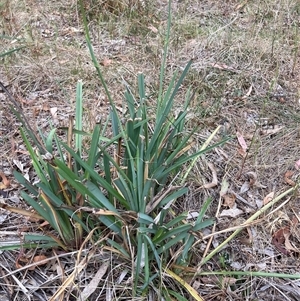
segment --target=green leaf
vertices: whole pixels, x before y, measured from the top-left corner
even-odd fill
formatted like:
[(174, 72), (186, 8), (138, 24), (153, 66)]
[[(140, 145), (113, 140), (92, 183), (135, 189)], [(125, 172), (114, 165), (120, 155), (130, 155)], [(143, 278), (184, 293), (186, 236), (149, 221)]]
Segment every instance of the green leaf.
[(32, 194), (36, 197), (37, 197), (39, 193), (36, 187), (31, 184), (22, 174), (16, 171), (13, 171), (13, 174), (16, 180), (22, 185)]
[(168, 291), (167, 289), (168, 293), (175, 297), (178, 301), (187, 301), (189, 300), (185, 298), (180, 294), (172, 290), (168, 289)]
[(209, 206), (212, 202), (213, 199), (210, 196), (204, 203), (202, 206), (196, 221), (196, 224), (202, 221), (205, 214)]
[(48, 183), (48, 180), (46, 174), (43, 173), (45, 172), (41, 162), (43, 162), (43, 159), (37, 154), (36, 154), (22, 129), (20, 129), (21, 135), (24, 142), (32, 160), (32, 163), (35, 170), (39, 179), (44, 183)]
[[(108, 191), (108, 193), (112, 194), (115, 198), (123, 204), (127, 204), (124, 198), (117, 192), (115, 188), (102, 178), (98, 173), (79, 157), (77, 153), (75, 152), (64, 143), (62, 143), (63, 145), (66, 149), (79, 164), (81, 166), (88, 172), (91, 178), (92, 179), (102, 187)], [(74, 188), (79, 189), (80, 189), (81, 194), (85, 194), (89, 195), (89, 191), (82, 185), (80, 179), (67, 168), (63, 163), (56, 159), (55, 158), (54, 162), (57, 166), (57, 168), (56, 168), (59, 173), (63, 175), (64, 179), (66, 179)]]
[(177, 224), (178, 224), (187, 218), (188, 214), (189, 213), (185, 212), (181, 214), (171, 220), (171, 221), (166, 224), (166, 228), (170, 229), (171, 228)]
[(229, 140), (229, 138), (227, 139), (225, 139), (203, 150), (201, 150), (191, 155), (185, 157), (181, 157), (172, 164), (171, 166), (164, 170), (163, 175), (167, 175), (169, 174), (178, 167), (181, 166), (194, 158), (212, 150), (217, 147), (224, 144), (225, 142)]
[(87, 188), (93, 195), (94, 196), (90, 198), (90, 201), (93, 206), (97, 208), (104, 208), (113, 212), (117, 213), (118, 211), (114, 206), (114, 205), (109, 202), (109, 201), (98, 187), (93, 183), (89, 181), (87, 181), (86, 184)]
[(142, 234), (138, 234), (137, 237), (137, 250), (136, 261), (135, 265), (136, 267), (134, 271), (134, 283), (133, 292), (133, 296), (135, 296), (137, 292), (137, 288), (138, 284), (139, 276), (142, 270), (142, 262), (144, 243), (144, 235)]
[(100, 221), (112, 231), (117, 234), (123, 239), (124, 239), (123, 234), (122, 236), (122, 231), (121, 226), (122, 228), (122, 223), (117, 221), (113, 216), (110, 216), (100, 215), (99, 218)]
[[(97, 155), (99, 147), (98, 146), (100, 135), (100, 126), (98, 125), (96, 125), (93, 131), (90, 148), (89, 149), (87, 164), (92, 168), (94, 169), (96, 164), (98, 155)], [(89, 174), (87, 170), (85, 172), (85, 179), (89, 179)], [(76, 161), (80, 164), (78, 165), (81, 165), (80, 162)]]
[[(42, 217), (47, 221), (52, 221), (52, 219), (50, 215), (51, 213), (48, 211), (46, 209), (40, 202), (38, 202), (29, 196), (26, 192), (22, 191), (21, 190), (20, 194), (23, 199), (31, 206), (32, 206), (35, 211)], [(51, 225), (52, 227), (52, 224)]]
[(130, 259), (130, 256), (126, 250), (118, 243), (108, 238), (107, 239), (107, 243), (111, 245), (112, 247), (116, 249), (124, 255), (124, 257), (127, 257), (125, 258)]
[(44, 248), (44, 249), (55, 248), (61, 245), (58, 244), (53, 242), (45, 243), (22, 243), (13, 245), (9, 245), (8, 246), (7, 241), (1, 242), (0, 240), (0, 250), (7, 250), (5, 251), (14, 250), (19, 250), (23, 248), (25, 249), (29, 249)]
[(158, 254), (160, 254), (166, 251), (167, 251), (174, 245), (185, 238), (188, 235), (187, 232), (184, 231), (173, 238), (171, 239), (161, 247), (157, 250)]
[(3, 53), (0, 53), (0, 58), (5, 57), (3, 56), (11, 55), (11, 54), (24, 48), (26, 48), (26, 46), (19, 46), (21, 47), (14, 48), (7, 51)]
[[(82, 124), (83, 108), (83, 104), (82, 85), (82, 80), (79, 80), (77, 84), (76, 95), (76, 100), (75, 125), (75, 129), (79, 131), (82, 131)], [(75, 148), (79, 153), (80, 156), (82, 153), (82, 135), (80, 134), (75, 134)]]
[(53, 140), (55, 136), (56, 132), (57, 129), (55, 127), (53, 130), (52, 128), (48, 135), (46, 139), (45, 145), (47, 150), (50, 154), (53, 154)]
[(156, 245), (160, 243), (164, 238), (162, 238), (165, 233), (169, 231), (168, 228), (167, 228), (163, 225), (158, 227), (155, 233), (155, 235), (152, 239), (153, 243), (157, 244)]
[(138, 223), (141, 224), (149, 225), (154, 223), (154, 219), (150, 216), (146, 214), (139, 212), (138, 215)]
[(179, 257), (177, 261), (178, 264), (181, 264), (186, 263), (188, 257), (191, 252), (191, 248), (195, 240), (195, 238), (192, 234), (188, 234), (184, 241), (184, 247), (182, 252)]
[(151, 234), (155, 235), (157, 233), (158, 229), (158, 228), (154, 223), (152, 227), (145, 227), (141, 226), (137, 228), (137, 231), (142, 234)]
[(134, 193), (134, 189), (132, 183), (127, 183), (125, 179), (121, 176), (115, 180), (114, 183), (119, 190), (123, 197), (126, 201), (121, 203), (125, 206), (125, 207), (127, 210), (131, 210), (137, 212), (138, 212), (138, 209), (137, 204), (136, 204), (134, 195), (131, 193)]
[(176, 239), (176, 235), (183, 233), (187, 236), (189, 231), (192, 227), (192, 225), (190, 224), (184, 224), (177, 227), (167, 231), (166, 230), (162, 236), (161, 234), (159, 241), (157, 243), (170, 239)]
[(198, 231), (202, 229), (206, 228), (214, 224), (215, 220), (214, 218), (209, 218), (211, 219), (207, 219), (201, 222), (196, 222), (195, 224), (191, 230), (194, 231)]
[(160, 202), (160, 206), (163, 206), (169, 203), (169, 201), (178, 199), (178, 198), (182, 196), (188, 192), (188, 188), (187, 187), (183, 187), (169, 195)]
[(161, 267), (161, 261), (158, 253), (154, 245), (152, 240), (146, 235), (144, 235), (145, 240), (146, 238), (147, 244), (148, 244), (150, 248), (155, 259), (158, 267)]

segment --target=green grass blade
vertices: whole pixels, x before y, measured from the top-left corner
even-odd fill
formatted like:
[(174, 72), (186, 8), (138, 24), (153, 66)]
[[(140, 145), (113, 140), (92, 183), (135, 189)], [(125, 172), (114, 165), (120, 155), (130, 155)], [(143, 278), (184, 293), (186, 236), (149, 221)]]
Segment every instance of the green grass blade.
[(187, 235), (189, 230), (191, 230), (192, 226), (191, 224), (184, 224), (177, 227), (170, 230), (171, 229), (166, 230), (164, 234), (159, 237), (159, 240), (155, 240), (157, 239), (153, 238), (153, 242), (158, 243), (159, 243), (166, 240), (171, 239), (171, 240), (176, 239), (176, 235), (183, 233), (186, 235)]
[(143, 198), (144, 175), (145, 170), (144, 167), (144, 156), (143, 158), (144, 151), (143, 153), (144, 147), (144, 143), (143, 138), (140, 138), (140, 147), (138, 153), (137, 152), (136, 164), (137, 174), (136, 172), (137, 180), (137, 198), (138, 198), (137, 202), (138, 207), (138, 211), (143, 213), (145, 212), (146, 204), (144, 199)]
[(167, 109), (167, 112), (170, 112), (171, 108), (173, 104), (173, 101), (179, 89), (182, 84), (182, 83), (186, 76), (191, 66), (193, 61), (191, 59), (185, 67), (179, 79), (176, 84), (171, 96), (170, 95), (170, 99), (168, 101), (166, 109)]
[[(100, 135), (100, 126), (98, 125), (96, 125), (93, 131), (90, 148), (89, 149), (87, 164), (92, 168), (94, 169), (95, 166), (97, 161), (99, 147), (98, 147)], [(89, 173), (86, 169), (84, 178), (87, 179), (89, 179)], [(79, 161), (79, 165), (81, 165)]]
[(176, 298), (176, 300), (181, 301), (187, 301), (189, 300), (183, 297), (183, 296), (176, 292), (172, 290), (169, 290), (168, 288), (168, 293)]
[(11, 55), (11, 54), (24, 48), (26, 48), (26, 46), (19, 46), (21, 47), (14, 48), (9, 50), (5, 52), (0, 54), (0, 58), (5, 57), (3, 56)]
[(42, 162), (41, 158), (38, 158), (38, 156), (33, 149), (23, 130), (21, 129), (20, 128), (21, 135), (24, 142), (32, 160), (32, 163), (35, 170), (39, 179), (44, 183), (48, 183), (48, 180), (45, 174), (44, 173), (44, 168), (42, 167), (41, 160)]
[(215, 223), (215, 219), (214, 218), (210, 218), (205, 220), (204, 221), (195, 223), (195, 224), (192, 229), (192, 231), (198, 231), (205, 228), (210, 226), (214, 224)]
[(122, 234), (122, 226), (121, 222), (119, 222), (114, 218), (111, 216), (100, 215), (99, 218), (100, 221), (108, 228), (113, 232), (117, 234), (121, 239), (125, 239), (124, 238)]
[(133, 184), (129, 182), (127, 182), (122, 176), (118, 176), (120, 177), (115, 180), (114, 179), (114, 183), (120, 192), (125, 201), (125, 202), (120, 201), (125, 207), (127, 210), (138, 211), (136, 204), (135, 199)]
[(47, 151), (51, 154), (53, 154), (53, 140), (57, 129), (54, 128), (53, 130), (52, 128), (48, 135), (45, 142), (45, 146)]
[(164, 170), (163, 175), (167, 175), (171, 173), (172, 171), (181, 166), (187, 162), (203, 154), (212, 150), (217, 147), (226, 143), (230, 138), (226, 139), (224, 139), (220, 142), (216, 143), (215, 144), (197, 152), (191, 155), (183, 157), (181, 157), (168, 168)]
[[(47, 221), (52, 221), (51, 214), (51, 213), (44, 208), (41, 204), (29, 196), (26, 192), (22, 191), (20, 193), (22, 198), (26, 201), (26, 203), (30, 205), (37, 213)], [(52, 227), (52, 224), (51, 225)]]
[(142, 227), (144, 226), (138, 227), (138, 229), (139, 233), (148, 235), (150, 234), (154, 234), (154, 236), (157, 232), (158, 226), (157, 228), (156, 224), (153, 224), (150, 228), (149, 226), (147, 227)]
[(118, 115), (116, 110), (111, 110), (110, 112), (111, 120), (113, 135), (115, 136), (119, 135), (120, 131), (119, 130), (119, 124), (121, 124), (121, 122)]
[(137, 290), (139, 278), (142, 268), (141, 264), (142, 264), (143, 253), (144, 243), (143, 238), (144, 236), (138, 233), (137, 236), (137, 251), (135, 267), (134, 272), (134, 282), (133, 293), (133, 297), (135, 297), (137, 293)]
[(110, 167), (110, 160), (105, 154), (103, 157), (103, 163), (104, 167), (105, 177), (106, 180), (109, 185), (112, 185), (112, 181), (111, 176), (112, 175)]
[(204, 203), (202, 206), (198, 216), (195, 224), (198, 224), (196, 223), (202, 222), (203, 219), (205, 214), (213, 200), (210, 196)]
[(53, 237), (45, 235), (31, 234), (25, 234), (24, 237), (24, 241), (28, 242), (31, 241), (42, 241), (40, 242), (44, 241), (51, 242), (55, 242), (57, 241), (53, 239)]
[(148, 235), (144, 235), (145, 240), (146, 238), (147, 243), (149, 246), (156, 261), (158, 267), (161, 267), (161, 260), (157, 251), (153, 243), (153, 242)]
[(172, 200), (178, 199), (180, 197), (188, 192), (188, 188), (184, 187), (172, 193), (162, 200), (157, 206), (157, 207), (161, 207), (167, 204)]
[(149, 225), (154, 223), (154, 219), (150, 216), (146, 214), (139, 212), (138, 215), (138, 223), (141, 224)]
[[(62, 143), (66, 150), (71, 153), (72, 157), (88, 172), (91, 178), (110, 193), (117, 199), (122, 203), (126, 203), (126, 202), (122, 196), (118, 193), (115, 188), (104, 180), (98, 173), (79, 157), (77, 153), (75, 152), (64, 143)], [(55, 158), (54, 163), (58, 166), (54, 168), (69, 182), (72, 183), (72, 186), (77, 189), (80, 189), (80, 191), (83, 195), (85, 194), (89, 195), (89, 190), (83, 187), (85, 186), (81, 184), (81, 179), (75, 174), (66, 167), (65, 164), (57, 159), (56, 160)]]
[(145, 88), (144, 74), (140, 73), (142, 74), (138, 74), (138, 88), (140, 101), (140, 105), (144, 105), (144, 101), (146, 97)]
[(187, 237), (184, 242), (184, 247), (182, 252), (179, 257), (177, 261), (178, 264), (182, 264), (187, 263), (187, 260), (190, 253), (191, 255), (191, 248), (195, 240), (195, 238), (192, 234), (188, 234)]
[(184, 219), (185, 221), (188, 215), (188, 213), (184, 212), (186, 213), (183, 213), (173, 219), (164, 226), (169, 229), (176, 225), (177, 224), (181, 223)]
[(61, 215), (48, 203), (41, 197), (39, 198), (39, 202), (37, 202), (31, 198), (28, 194), (22, 191), (21, 195), (26, 202), (35, 209), (37, 213), (43, 217), (59, 234), (60, 236), (63, 240), (66, 245), (68, 245), (73, 238), (73, 231), (71, 226), (70, 225), (69, 219), (63, 218), (63, 215)]
[(91, 201), (93, 206), (97, 208), (104, 208), (113, 212), (117, 213), (118, 211), (114, 206), (114, 205), (109, 202), (109, 201), (98, 187), (93, 183), (89, 181), (87, 181), (86, 184), (87, 189), (93, 194), (94, 198), (91, 198), (90, 201)]
[(187, 238), (187, 232), (183, 232), (179, 234), (178, 235), (171, 239), (166, 243), (164, 243), (162, 247), (161, 247), (157, 250), (158, 254), (160, 254), (164, 252), (169, 250), (172, 246), (176, 244), (180, 241), (184, 239), (186, 236)]
[(33, 249), (40, 248), (44, 249), (55, 248), (59, 246), (63, 248), (65, 248), (65, 247), (57, 243), (52, 242), (46, 243), (23, 243), (12, 245), (6, 245), (7, 243), (7, 241), (1, 242), (0, 240), (0, 251), (4, 251), (19, 250), (23, 248), (26, 249)]
[(22, 185), (32, 194), (36, 197), (37, 197), (39, 193), (36, 187), (31, 184), (22, 174), (16, 171), (13, 171), (13, 174), (16, 180)]
[[(76, 95), (76, 101), (75, 120), (75, 129), (79, 131), (82, 131), (82, 127), (83, 107), (83, 101), (82, 86), (82, 82), (80, 79), (77, 84)], [(75, 134), (75, 148), (79, 153), (80, 156), (82, 153), (82, 135), (78, 134)]]
[(126, 250), (118, 243), (108, 238), (107, 241), (107, 243), (117, 250), (121, 253), (122, 253), (125, 258), (130, 259), (130, 256)]

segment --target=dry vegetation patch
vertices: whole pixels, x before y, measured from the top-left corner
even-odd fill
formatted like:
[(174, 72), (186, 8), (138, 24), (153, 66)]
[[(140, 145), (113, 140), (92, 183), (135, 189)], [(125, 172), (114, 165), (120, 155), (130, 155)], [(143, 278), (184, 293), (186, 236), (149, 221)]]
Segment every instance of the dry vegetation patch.
[[(183, 1), (172, 2), (172, 27), (167, 69), (167, 78), (171, 77), (176, 69), (183, 69), (189, 60), (193, 59), (192, 67), (177, 98), (178, 108), (182, 105), (185, 88), (191, 86), (194, 92), (187, 131), (199, 127), (194, 139), (195, 149), (199, 149), (207, 137), (220, 125), (219, 137), (233, 137), (223, 148), (217, 148), (197, 162), (190, 175), (188, 196), (175, 206), (175, 210), (198, 211), (208, 197), (215, 199), (207, 214), (218, 217), (215, 232), (239, 225), (261, 207), (270, 193), (279, 194), (298, 182), (299, 167), (296, 163), (299, 159), (299, 80), (299, 43), (300, 7), (299, 1)], [(69, 114), (74, 114), (76, 84), (79, 79), (84, 82), (84, 128), (89, 130), (108, 113), (108, 101), (98, 80), (87, 48), (77, 1), (0, 0), (0, 54), (17, 47), (25, 47), (0, 59), (0, 79), (16, 98), (34, 129), (49, 131), (49, 122), (59, 127), (66, 126)], [(123, 97), (126, 84), (136, 88), (137, 73), (145, 73), (150, 104), (154, 106), (159, 84), (158, 79), (167, 19), (167, 1), (106, 1), (84, 0), (94, 50), (110, 90), (119, 110), (125, 114)], [(292, 274), (299, 272), (300, 236), (299, 232), (300, 206), (298, 192), (282, 200), (283, 206), (271, 208), (275, 211), (265, 216), (258, 223), (246, 228), (203, 268), (209, 270), (264, 271)], [(37, 265), (32, 270), (20, 267), (31, 263), (37, 254), (21, 250), (1, 253), (0, 288), (11, 296), (11, 300), (20, 300), (22, 294), (27, 293), (29, 300), (45, 300), (51, 297), (67, 276), (70, 277), (78, 265), (82, 264), (75, 254), (55, 254), (45, 251), (46, 265)], [(242, 278), (203, 276), (191, 280), (191, 284), (207, 300), (300, 300), (300, 281), (255, 277)], [(20, 168), (15, 162), (23, 164), (25, 169), (31, 168), (18, 132), (18, 123), (9, 109), (9, 99), (0, 91), (0, 146), (1, 156), (0, 169), (11, 182), (9, 187), (1, 190), (0, 202), (23, 204), (18, 197), (18, 186), (12, 176), (12, 169)], [(103, 293), (101, 287), (108, 288), (118, 296), (127, 296), (131, 279), (122, 278), (123, 264), (116, 259), (114, 268), (106, 272), (102, 262), (106, 255), (90, 247), (95, 255), (72, 280), (73, 290), (69, 300), (75, 300), (95, 276), (95, 271), (102, 268), (105, 276), (99, 276), (97, 289), (90, 300), (113, 300), (109, 292)], [(26, 221), (26, 230), (17, 215), (7, 215), (6, 211), (0, 209), (0, 238), (17, 240), (20, 232), (38, 227), (32, 222)], [(209, 237), (195, 247), (194, 269), (202, 258), (209, 240)], [(229, 234), (220, 232), (210, 243), (211, 249), (216, 248)], [(220, 195), (223, 182), (229, 183), (226, 192)], [(7, 200), (7, 190), (11, 194)], [(20, 258), (28, 260), (21, 263)]]

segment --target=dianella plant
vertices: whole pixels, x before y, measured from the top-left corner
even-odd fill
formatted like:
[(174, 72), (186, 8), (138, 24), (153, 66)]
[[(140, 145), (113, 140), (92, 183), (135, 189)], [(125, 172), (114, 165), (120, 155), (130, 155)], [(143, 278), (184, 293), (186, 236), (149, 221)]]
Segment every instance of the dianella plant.
[[(150, 288), (157, 289), (165, 296), (177, 294), (165, 288), (163, 284), (163, 276), (166, 272), (174, 278), (174, 273), (167, 268), (172, 264), (188, 266), (191, 256), (192, 246), (199, 237), (201, 229), (208, 227), (215, 221), (211, 218), (204, 219), (210, 200), (205, 201), (193, 223), (187, 219), (188, 213), (174, 210), (174, 203), (182, 201), (188, 191), (185, 166), (193, 164), (199, 157), (224, 141), (209, 147), (204, 147), (197, 151), (193, 149), (193, 131), (188, 131), (186, 125), (188, 108), (191, 97), (191, 89), (187, 89), (185, 100), (179, 112), (174, 113), (174, 105), (176, 96), (193, 61), (189, 61), (181, 73), (175, 72), (167, 86), (165, 82), (165, 70), (170, 32), (171, 16), (169, 3), (169, 18), (159, 78), (159, 89), (154, 106), (147, 96), (144, 74), (137, 75), (138, 89), (134, 92), (130, 86), (125, 86), (125, 115), (119, 113), (103, 77), (100, 67), (95, 57), (91, 43), (84, 10), (82, 9), (87, 44), (95, 67), (110, 103), (110, 113), (106, 120), (96, 125), (91, 133), (83, 132), (82, 119), (83, 110), (82, 83), (77, 84), (77, 93), (75, 127), (71, 117), (65, 141), (57, 135), (57, 129), (53, 128), (47, 136), (40, 134), (43, 147), (38, 149), (33, 145), (26, 127), (20, 130), (32, 160), (32, 164), (39, 181), (36, 185), (31, 183), (20, 173), (15, 171), (15, 176), (25, 188), (20, 195), (35, 211), (35, 217), (47, 221), (52, 229), (40, 235), (28, 235), (24, 237), (23, 247), (57, 247), (67, 250), (80, 249), (88, 233), (93, 233), (89, 237), (91, 242), (101, 241), (99, 247), (104, 247), (118, 257), (132, 263), (132, 296), (139, 296), (147, 293)], [(33, 214), (24, 210), (25, 215)]]

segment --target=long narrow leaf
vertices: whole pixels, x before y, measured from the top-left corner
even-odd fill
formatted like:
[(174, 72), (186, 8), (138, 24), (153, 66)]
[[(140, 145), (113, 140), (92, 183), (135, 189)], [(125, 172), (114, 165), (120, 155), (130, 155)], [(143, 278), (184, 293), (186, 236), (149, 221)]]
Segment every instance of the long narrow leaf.
[(116, 212), (117, 214), (118, 210), (114, 207), (114, 205), (109, 202), (109, 201), (98, 187), (93, 183), (89, 181), (87, 181), (86, 184), (87, 188), (93, 195), (94, 196), (92, 205), (96, 207), (97, 208), (104, 208), (113, 212)]
[(172, 193), (163, 199), (156, 207), (161, 207), (167, 204), (172, 200), (176, 200), (177, 199), (188, 192), (188, 188), (184, 187)]
[[(93, 131), (91, 143), (89, 150), (88, 158), (87, 163), (90, 167), (94, 169), (96, 162), (98, 147), (99, 140), (100, 136), (100, 126), (98, 125), (96, 125)], [(89, 179), (89, 174), (87, 170), (85, 172), (85, 179)], [(81, 163), (79, 162), (78, 162), (79, 164)]]
[(180, 256), (177, 261), (179, 263), (177, 264), (182, 264), (186, 263), (188, 257), (191, 252), (191, 248), (195, 240), (195, 238), (192, 234), (188, 234), (188, 235), (185, 239), (184, 243), (184, 247), (182, 253), (181, 252)]
[(20, 193), (22, 198), (31, 206), (32, 206), (35, 211), (47, 221), (52, 220), (50, 216), (51, 213), (46, 210), (41, 204), (29, 196), (26, 192), (22, 191)]
[[(90, 177), (94, 179), (101, 186), (105, 189), (115, 197), (121, 202), (125, 204), (126, 202), (122, 196), (103, 178), (92, 168), (84, 161), (80, 158), (76, 152), (70, 148), (64, 143), (62, 143), (62, 144), (72, 156), (85, 170), (89, 172)], [(79, 188), (77, 187), (83, 187), (82, 183), (80, 186), (80, 179), (74, 174), (63, 164), (58, 160), (54, 160), (55, 165), (56, 163), (60, 167), (56, 170), (59, 170), (59, 174), (63, 172), (66, 177), (67, 175), (66, 181), (67, 177), (72, 183), (73, 187)], [(84, 194), (88, 194), (88, 191), (84, 193)], [(82, 191), (86, 191), (84, 188)]]
[(158, 243), (162, 241), (170, 239), (174, 239), (173, 236), (176, 237), (176, 235), (183, 233), (186, 235), (188, 234), (188, 232), (192, 227), (192, 225), (190, 224), (183, 224), (173, 229), (166, 231), (165, 232), (160, 238), (157, 242)]
[(226, 138), (220, 142), (216, 143), (213, 145), (203, 150), (201, 150), (191, 155), (184, 157), (178, 159), (180, 160), (176, 160), (176, 162), (168, 168), (164, 170), (164, 175), (168, 175), (169, 174), (178, 167), (191, 160), (194, 158), (199, 156), (214, 149), (215, 148), (226, 143), (230, 138)]
[(213, 218), (209, 218), (211, 219), (207, 219), (203, 221), (196, 223), (195, 224), (191, 230), (194, 231), (198, 231), (202, 229), (206, 228), (214, 224), (215, 223), (215, 219)]
[(35, 186), (34, 186), (26, 179), (25, 178), (22, 174), (16, 171), (14, 171), (13, 174), (16, 180), (27, 189), (28, 189), (28, 191), (36, 197), (38, 196), (38, 191)]
[(130, 256), (126, 250), (118, 243), (108, 238), (107, 240), (108, 244), (110, 244), (113, 248), (117, 249), (120, 253), (122, 253), (125, 258), (129, 259), (130, 257)]
[(175, 225), (183, 221), (184, 219), (185, 221), (188, 215), (188, 213), (184, 212), (186, 213), (183, 213), (178, 216), (177, 216), (169, 222), (166, 224), (166, 228), (171, 228)]
[(161, 267), (161, 260), (153, 242), (147, 235), (144, 235), (144, 237), (147, 241), (149, 246), (152, 251), (152, 253), (156, 261), (158, 267)]
[(45, 142), (45, 146), (48, 152), (51, 154), (53, 153), (53, 140), (56, 133), (56, 128), (52, 129), (51, 130), (47, 137)]
[(44, 173), (44, 169), (43, 169), (41, 164), (40, 159), (33, 149), (24, 132), (22, 129), (20, 129), (21, 135), (24, 142), (32, 160), (32, 163), (39, 179), (43, 182), (45, 183), (48, 182), (46, 175)]
[[(82, 131), (82, 123), (83, 107), (83, 103), (82, 86), (82, 82), (80, 79), (77, 84), (76, 95), (76, 106), (75, 115), (76, 113), (75, 122), (75, 129), (79, 131)], [(79, 134), (75, 134), (75, 148), (79, 153), (80, 156), (82, 153), (82, 135)]]
[(21, 47), (11, 49), (3, 53), (0, 53), (0, 58), (1, 58), (7, 55), (11, 55), (11, 54), (24, 48), (26, 48), (26, 46), (19, 46)]
[(204, 203), (202, 206), (198, 216), (195, 224), (198, 224), (196, 223), (202, 222), (204, 216), (208, 208), (209, 207), (213, 200), (210, 196)]
[(156, 253), (160, 254), (168, 250), (174, 245), (185, 238), (187, 235), (187, 233), (185, 232), (183, 232), (171, 239), (156, 251), (158, 252)]

